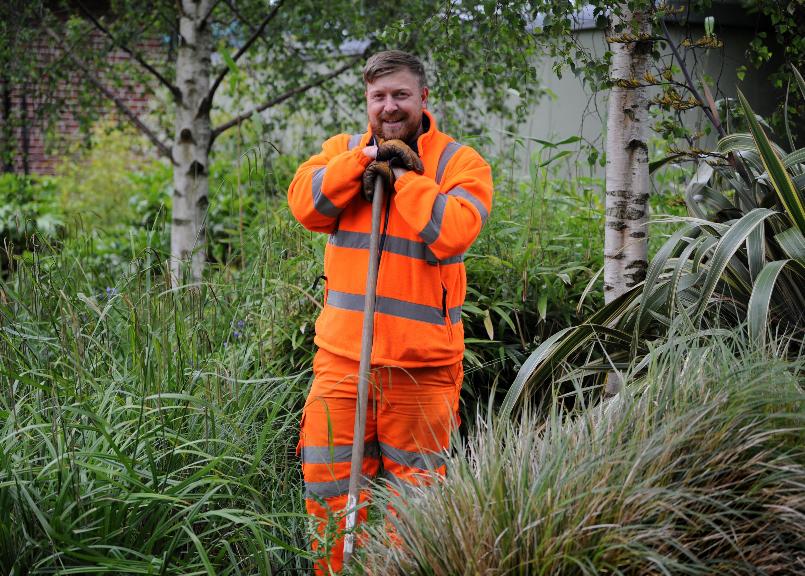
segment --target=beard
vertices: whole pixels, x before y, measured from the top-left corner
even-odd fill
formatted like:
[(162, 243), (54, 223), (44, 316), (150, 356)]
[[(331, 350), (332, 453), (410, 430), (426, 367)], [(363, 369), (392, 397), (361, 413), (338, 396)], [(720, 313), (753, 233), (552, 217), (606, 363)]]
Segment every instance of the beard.
[(420, 127), (422, 120), (422, 116), (415, 118), (405, 114), (399, 114), (401, 115), (381, 116), (379, 120), (375, 122), (371, 122), (372, 133), (384, 140), (398, 139), (408, 143), (414, 140)]

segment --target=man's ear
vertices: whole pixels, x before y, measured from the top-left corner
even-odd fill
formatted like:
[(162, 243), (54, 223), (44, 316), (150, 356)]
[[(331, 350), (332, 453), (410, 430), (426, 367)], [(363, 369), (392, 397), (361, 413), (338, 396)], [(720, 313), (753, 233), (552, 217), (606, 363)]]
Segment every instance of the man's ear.
[(421, 95), (423, 104), (423, 108), (427, 108), (427, 99), (429, 94), (429, 90), (427, 86), (426, 86), (422, 88), (422, 93)]

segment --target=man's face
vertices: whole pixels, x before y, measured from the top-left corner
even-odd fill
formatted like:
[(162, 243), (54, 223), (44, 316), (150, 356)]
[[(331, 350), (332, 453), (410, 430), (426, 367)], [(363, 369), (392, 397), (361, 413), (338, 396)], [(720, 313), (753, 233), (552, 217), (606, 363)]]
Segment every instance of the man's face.
[(373, 82), (367, 83), (366, 88), (367, 111), (370, 125), (374, 134), (385, 140), (398, 139), (409, 142), (416, 136), (419, 130), (428, 94), (428, 87), (420, 87), (417, 77), (406, 69), (379, 77)]

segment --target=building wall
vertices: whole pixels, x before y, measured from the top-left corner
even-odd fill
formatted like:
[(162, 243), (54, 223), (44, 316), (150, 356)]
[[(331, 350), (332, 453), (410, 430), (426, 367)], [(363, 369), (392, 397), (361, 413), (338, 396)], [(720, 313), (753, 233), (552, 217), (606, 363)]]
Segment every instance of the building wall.
[[(0, 95), (7, 89), (9, 110), (0, 102), (0, 123), (11, 121), (13, 154), (12, 171), (18, 173), (53, 174), (60, 155), (79, 135), (79, 122), (76, 108), (79, 104), (79, 84), (87, 85), (80, 72), (75, 72), (65, 80), (42, 82), (49, 70), (65, 57), (63, 47), (55, 45), (49, 37), (42, 34), (39, 41), (27, 49), (33, 54), (38, 78), (36, 83), (25, 85), (4, 86), (0, 75)], [(129, 83), (119, 86), (106, 82), (107, 87), (138, 115), (148, 112), (148, 90), (146, 86)], [(94, 31), (86, 37), (87, 44), (107, 53), (106, 59), (108, 63), (115, 64), (129, 62), (132, 57), (120, 50), (109, 50), (109, 42), (101, 32)], [(164, 50), (160, 41), (151, 38), (142, 42), (138, 49), (151, 58), (164, 57)], [(90, 92), (89, 103), (103, 114), (114, 110), (114, 105), (97, 92)], [(47, 132), (43, 116), (47, 107), (57, 105), (58, 109)]]
[[(553, 61), (545, 60), (540, 63), (542, 84), (550, 94), (535, 105), (517, 130), (521, 136), (556, 142), (577, 134), (602, 153), (604, 149), (607, 113), (608, 91), (594, 93), (568, 70), (560, 80), (552, 71)], [(753, 36), (750, 29), (732, 27), (719, 30), (718, 35), (725, 45), (720, 49), (688, 51), (686, 63), (697, 76), (703, 73), (713, 80), (709, 85), (715, 99), (736, 97), (736, 88), (740, 88), (752, 104), (756, 112), (762, 115), (771, 113), (782, 96), (774, 91), (765, 79), (775, 66), (771, 64), (758, 71), (749, 71), (742, 82), (736, 76), (737, 67), (746, 64), (745, 52)], [(503, 121), (493, 118), (490, 123), (495, 154), (504, 154), (511, 149), (513, 139), (503, 133)], [(579, 42), (600, 56), (606, 49), (606, 42), (602, 31), (585, 30), (578, 33)], [(603, 177), (603, 167), (597, 166), (592, 169), (586, 164), (586, 155), (582, 158), (575, 158), (563, 170), (569, 175), (593, 175)], [(531, 155), (539, 144), (523, 138), (523, 148), (518, 148), (516, 166), (521, 176), (527, 175)], [(683, 112), (683, 121), (686, 126), (696, 126), (701, 130), (709, 123), (700, 109)], [(715, 146), (716, 138), (714, 134), (701, 140), (698, 147), (707, 149)], [(679, 28), (670, 28), (670, 33), (678, 43), (683, 37)], [(652, 95), (660, 94), (659, 88), (652, 88)], [(565, 149), (579, 149), (577, 145)]]

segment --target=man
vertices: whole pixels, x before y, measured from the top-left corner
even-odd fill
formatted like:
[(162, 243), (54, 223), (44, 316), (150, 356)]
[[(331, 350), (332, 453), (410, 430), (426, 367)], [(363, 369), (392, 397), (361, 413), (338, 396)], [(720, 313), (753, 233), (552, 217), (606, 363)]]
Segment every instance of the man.
[[(334, 525), (343, 526), (349, 479), (371, 218), (370, 196), (375, 178), (384, 178), (388, 192), (383, 210), (372, 360), (373, 369), (366, 430), (363, 472), (368, 479), (379, 475), (401, 491), (408, 485), (424, 485), (446, 470), (438, 454), (448, 447), (450, 428), (455, 422), (462, 379), (463, 337), (461, 310), (467, 288), (463, 257), (479, 233), (491, 207), (493, 190), (490, 167), (474, 149), (457, 143), (438, 130), (434, 118), (426, 109), (428, 93), (423, 65), (415, 56), (395, 50), (372, 55), (363, 70), (369, 127), (364, 134), (341, 134), (327, 140), (320, 151), (299, 167), (287, 194), (293, 215), (309, 230), (330, 234), (324, 257), (325, 305), (316, 323), (314, 379), (303, 413), (299, 446), (302, 459), (308, 512), (322, 519), (312, 548), (320, 553), (317, 574), (342, 569), (342, 539)], [(364, 508), (357, 517), (361, 522), (367, 514)]]

